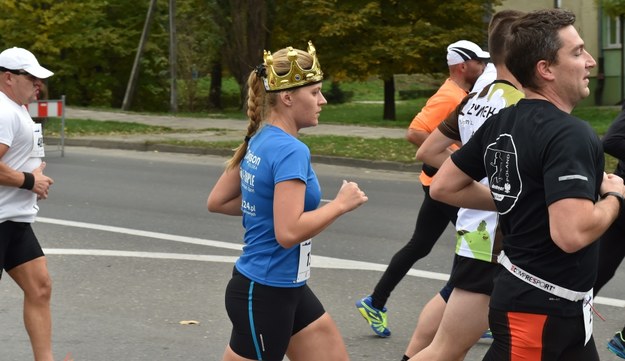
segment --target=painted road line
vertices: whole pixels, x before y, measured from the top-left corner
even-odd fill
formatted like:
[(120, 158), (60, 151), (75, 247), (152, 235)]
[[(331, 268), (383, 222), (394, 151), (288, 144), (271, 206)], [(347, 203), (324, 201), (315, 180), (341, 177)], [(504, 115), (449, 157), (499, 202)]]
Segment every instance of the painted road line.
[[(82, 228), (157, 239), (228, 249), (241, 250), (243, 245), (228, 242), (181, 236), (162, 233), (89, 223), (63, 220), (43, 217), (37, 217), (36, 222), (78, 228)], [(46, 248), (44, 252), (50, 255), (73, 255), (126, 257), (198, 261), (215, 262), (234, 263), (238, 257), (228, 256), (181, 254), (174, 253), (142, 252), (111, 250)], [(385, 272), (387, 264), (381, 264), (315, 255), (313, 259), (313, 268), (374, 271)], [(445, 281), (449, 279), (449, 274), (414, 269), (410, 269), (406, 275), (428, 279)], [(595, 297), (594, 303), (616, 307), (625, 308), (625, 300), (603, 297)]]

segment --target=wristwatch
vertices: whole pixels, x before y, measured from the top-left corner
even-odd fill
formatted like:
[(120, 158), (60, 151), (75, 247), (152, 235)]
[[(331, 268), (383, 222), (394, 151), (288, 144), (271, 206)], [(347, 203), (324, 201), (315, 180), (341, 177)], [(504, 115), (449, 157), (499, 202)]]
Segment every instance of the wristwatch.
[(622, 194), (618, 192), (610, 191), (611, 192), (607, 192), (601, 195), (601, 198), (604, 199), (609, 196), (612, 196), (616, 197), (619, 201), (620, 208), (621, 207), (623, 207), (623, 203), (625, 202), (625, 198)]

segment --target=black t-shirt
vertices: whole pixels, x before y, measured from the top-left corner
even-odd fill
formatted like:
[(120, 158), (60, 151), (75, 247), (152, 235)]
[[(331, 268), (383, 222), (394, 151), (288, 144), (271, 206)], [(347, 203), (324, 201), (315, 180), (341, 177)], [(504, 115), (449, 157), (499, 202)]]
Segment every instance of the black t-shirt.
[[(582, 198), (596, 201), (603, 175), (604, 163), (603, 149), (598, 137), (587, 123), (560, 110), (548, 101), (533, 100), (523, 100), (491, 117), (462, 148), (452, 155), (452, 159), (459, 168), (474, 179), (479, 180), (486, 176), (500, 216), (500, 226), (504, 235), (504, 251), (513, 264), (534, 275), (568, 289), (585, 292), (592, 288), (596, 277), (597, 265), (597, 245), (593, 244), (574, 253), (566, 253), (551, 240), (547, 207), (553, 202), (566, 198)], [(582, 314), (581, 303), (564, 300), (519, 280), (508, 271), (499, 273), (491, 299), (491, 307), (502, 310), (539, 313), (566, 316)]]

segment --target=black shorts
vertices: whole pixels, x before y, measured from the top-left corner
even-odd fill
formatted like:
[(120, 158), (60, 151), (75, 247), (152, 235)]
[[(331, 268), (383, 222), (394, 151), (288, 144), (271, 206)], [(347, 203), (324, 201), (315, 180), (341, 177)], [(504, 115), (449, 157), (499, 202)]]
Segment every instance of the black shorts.
[(261, 360), (276, 361), (283, 359), (292, 336), (322, 316), (325, 312), (324, 308), (312, 291), (307, 285), (294, 288), (284, 288), (261, 285), (240, 274), (235, 268), (232, 278), (227, 286), (225, 298), (227, 311), (233, 326), (229, 345), (235, 353), (245, 358)]
[(0, 273), (2, 269), (9, 271), (15, 267), (44, 255), (38, 240), (33, 231), (30, 223), (25, 223), (9, 221), (0, 223)]
[(447, 303), (453, 290), (453, 287), (448, 283), (445, 284), (445, 285), (439, 292), (440, 295), (446, 303)]
[(561, 317), (538, 314), (515, 312), (507, 312), (489, 308), (489, 324), (494, 340), (483, 360), (488, 361), (506, 361), (521, 360), (544, 361), (600, 361), (593, 338), (584, 346), (585, 333), (583, 316), (571, 317)]
[(454, 265), (448, 283), (452, 288), (457, 288), (471, 292), (484, 294), (490, 296), (492, 292), (494, 284), (494, 277), (501, 269), (499, 264), (456, 255), (454, 261)]

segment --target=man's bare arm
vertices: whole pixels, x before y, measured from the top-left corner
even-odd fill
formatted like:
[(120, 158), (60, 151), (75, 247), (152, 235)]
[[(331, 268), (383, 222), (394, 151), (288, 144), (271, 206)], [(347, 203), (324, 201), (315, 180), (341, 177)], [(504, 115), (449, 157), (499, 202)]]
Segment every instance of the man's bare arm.
[(474, 180), (456, 166), (449, 157), (443, 164), (434, 178), (430, 186), (430, 196), (434, 199), (452, 205), (459, 207), (492, 211), (496, 211), (495, 205), (488, 187)]

